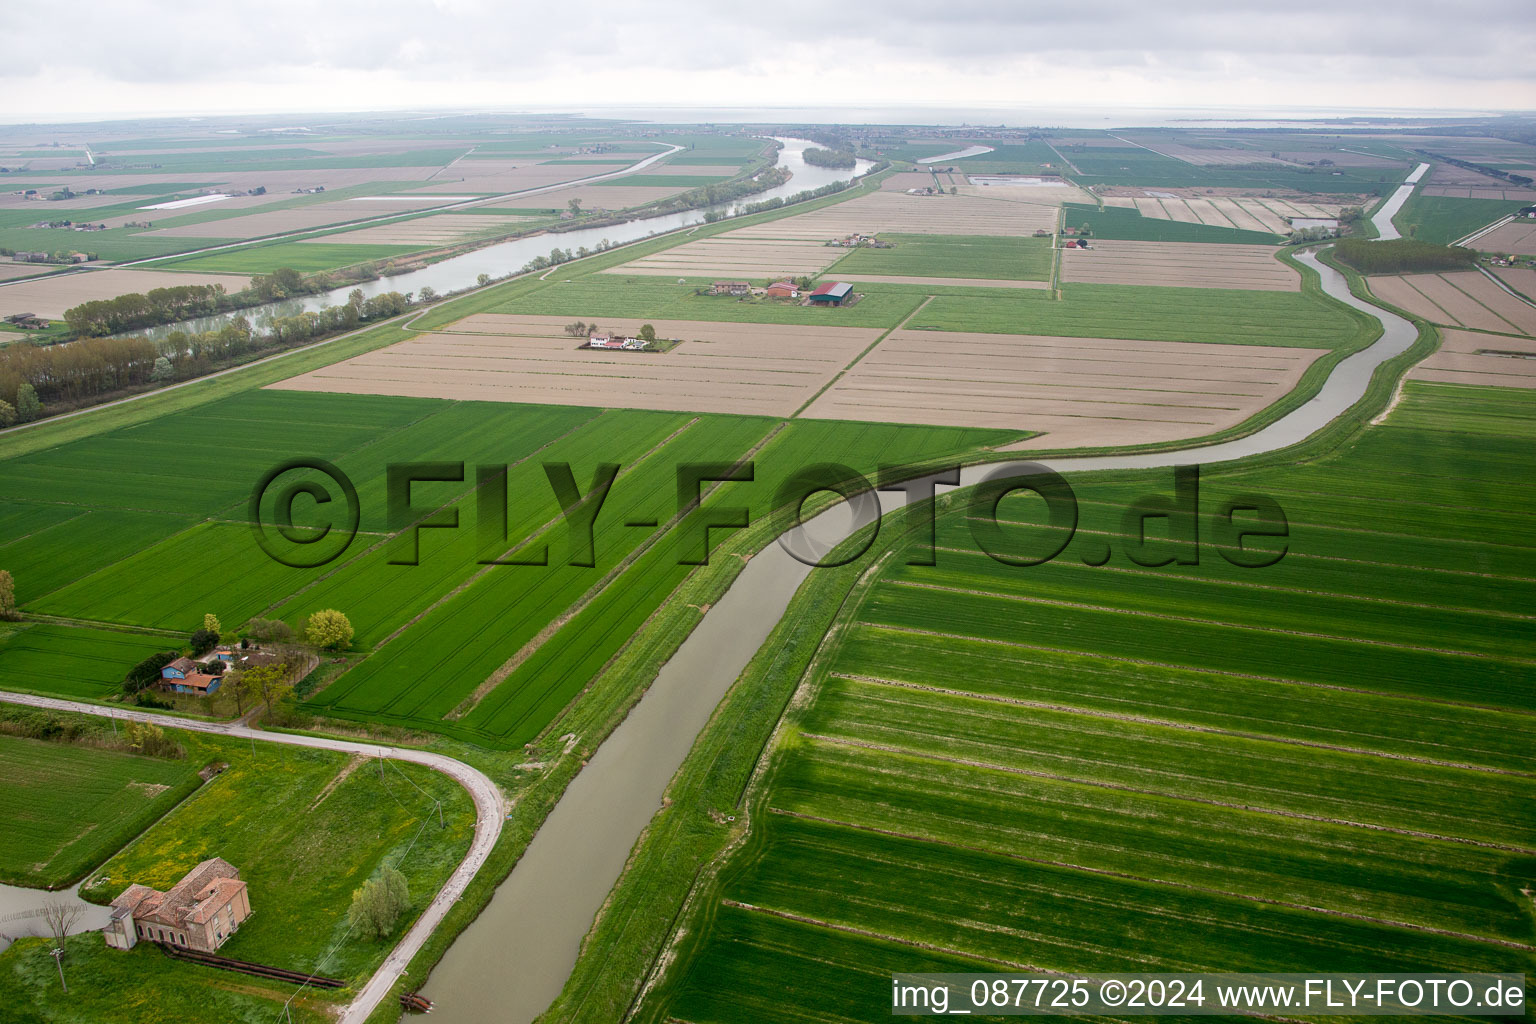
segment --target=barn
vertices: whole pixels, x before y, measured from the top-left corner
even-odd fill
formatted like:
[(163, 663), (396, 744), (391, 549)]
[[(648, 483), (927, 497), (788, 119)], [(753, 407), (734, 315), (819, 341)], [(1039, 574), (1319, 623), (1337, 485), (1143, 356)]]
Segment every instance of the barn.
[(819, 286), (810, 293), (809, 301), (814, 304), (841, 306), (851, 297), (852, 285), (848, 283), (834, 282), (828, 282)]

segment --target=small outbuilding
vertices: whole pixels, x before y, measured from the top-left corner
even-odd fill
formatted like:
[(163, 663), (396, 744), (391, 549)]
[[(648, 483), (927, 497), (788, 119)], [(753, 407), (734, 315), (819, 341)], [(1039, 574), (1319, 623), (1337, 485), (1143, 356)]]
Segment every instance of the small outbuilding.
[(766, 296), (772, 298), (797, 298), (799, 294), (798, 288), (793, 281), (784, 280), (774, 282), (768, 285), (765, 291)]
[(828, 282), (819, 286), (810, 293), (809, 300), (812, 304), (838, 306), (843, 305), (852, 296), (852, 284), (842, 282)]

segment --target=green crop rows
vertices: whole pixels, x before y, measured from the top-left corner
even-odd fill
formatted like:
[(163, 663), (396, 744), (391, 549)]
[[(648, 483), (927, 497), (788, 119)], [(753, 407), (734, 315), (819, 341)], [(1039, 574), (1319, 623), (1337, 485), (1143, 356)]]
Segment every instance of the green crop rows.
[[(1206, 472), (1199, 495), (1205, 514), (1229, 495), (1258, 492), (1275, 497), (1289, 518), (1288, 556), (1272, 568), (1239, 569), (1219, 554), (1224, 538), (1207, 518), (1198, 564), (1148, 568), (1133, 562), (1120, 514), (1137, 497), (1173, 491), (1169, 472), (1076, 478), (1080, 532), (1059, 561), (1023, 569), (979, 555), (966, 505), (954, 501), (939, 521), (937, 566), (908, 565), (898, 549), (822, 652), (807, 705), (792, 712), (753, 811), (750, 837), (725, 863), (709, 896), (683, 924), (682, 959), (643, 1005), (640, 1020), (886, 1019), (891, 971), (1464, 970), (1531, 972), (1536, 931), (1527, 890), (1536, 866), (1536, 787), (1529, 736), (1536, 644), (1529, 624), (1536, 560), (1526, 514), (1536, 493), (1536, 396), (1513, 390), (1411, 384), (1389, 422), (1318, 461)], [(1009, 497), (1000, 510), (1006, 529), (1040, 535), (1028, 500)], [(1191, 555), (1154, 519), (1146, 553)], [(1116, 553), (1104, 567), (1083, 564), (1108, 542)]]
[(7, 824), (0, 832), (0, 881), (34, 887), (69, 885), (188, 795), (197, 786), (196, 765), (187, 761), (158, 760), (117, 751), (65, 745), (0, 734), (0, 771), (7, 783), (0, 790), (0, 816)]
[[(0, 639), (0, 670), (12, 687), (95, 700), (111, 695), (129, 667), (152, 652), (178, 647), (211, 611), (232, 631), (254, 617), (280, 618), (300, 632), (311, 612), (336, 607), (350, 616), (362, 663), (314, 697), (314, 707), (334, 716), (448, 731), (490, 745), (518, 744), (537, 734), (629, 639), (691, 570), (663, 529), (676, 512), (676, 470), (681, 463), (735, 461), (774, 434), (747, 502), (756, 517), (767, 513), (778, 481), (804, 464), (838, 458), (871, 475), (880, 463), (913, 461), (1016, 439), (1018, 433), (813, 421), (791, 423), (759, 418), (249, 390), (225, 400), (7, 460), (0, 490), (0, 563), (14, 573), (23, 610), (65, 621), (33, 624)], [(339, 558), (315, 568), (291, 568), (265, 555), (248, 520), (250, 492), (264, 472), (290, 459), (309, 456), (333, 462), (357, 488), (361, 531)], [(624, 466), (596, 526), (596, 567), (570, 566), (567, 529), (542, 464), (567, 463), (583, 491), (605, 461)], [(406, 521), (454, 515), (457, 529), (421, 529), (417, 565), (400, 564), (409, 541), (389, 519), (386, 482), (390, 465), (429, 461), (464, 462), (462, 479), (414, 483)], [(482, 540), (477, 467), (508, 465), (506, 540)], [(295, 506), (296, 524), (319, 526), (331, 520), (306, 499)], [(547, 549), (549, 566), (488, 565), (495, 561)], [(593, 591), (613, 571), (623, 574), (600, 594)], [(515, 669), (498, 686), (498, 670), (516, 660)], [(624, 526), (629, 521), (656, 523), (655, 529)]]

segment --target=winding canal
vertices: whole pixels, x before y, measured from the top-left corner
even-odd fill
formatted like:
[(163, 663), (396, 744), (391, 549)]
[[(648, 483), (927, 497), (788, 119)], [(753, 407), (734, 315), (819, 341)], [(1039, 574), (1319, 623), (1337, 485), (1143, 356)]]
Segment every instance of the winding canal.
[[(751, 560), (721, 600), (712, 605), (623, 723), (606, 740), (572, 782), (484, 913), (461, 935), (432, 974), (424, 991), (434, 1002), (434, 1022), (525, 1024), (540, 1014), (559, 993), (576, 960), (582, 942), (647, 823), (660, 808), (664, 791), (717, 705), (767, 637), (812, 569), (772, 544)], [(1315, 398), (1249, 436), (1217, 444), (1161, 453), (1039, 460), (1056, 472), (1158, 468), (1191, 463), (1219, 463), (1279, 450), (1301, 442), (1350, 409), (1363, 397), (1376, 368), (1413, 345), (1418, 333), (1412, 323), (1351, 296), (1345, 278), (1308, 252), (1298, 257), (1318, 272), (1327, 294), (1382, 321), (1383, 333), (1374, 344), (1338, 362)], [(843, 503), (806, 524), (821, 544), (848, 534), (859, 524)], [(999, 468), (992, 464), (963, 468), (961, 485), (973, 485)]]

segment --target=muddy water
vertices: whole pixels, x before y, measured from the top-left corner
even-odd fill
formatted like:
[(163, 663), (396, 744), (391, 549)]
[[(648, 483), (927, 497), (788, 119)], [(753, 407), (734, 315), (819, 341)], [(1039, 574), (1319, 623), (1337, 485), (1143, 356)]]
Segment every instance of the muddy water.
[[(722, 600), (714, 605), (661, 672), (649, 691), (575, 779), (480, 918), (454, 943), (423, 991), (435, 1003), (434, 1024), (524, 1024), (540, 1014), (558, 994), (575, 961), (581, 943), (645, 825), (660, 806), (662, 795), (714, 708), (765, 639), (811, 570), (774, 544), (752, 559)], [(1319, 271), (1326, 292), (1383, 320), (1384, 334), (1373, 346), (1340, 362), (1315, 398), (1271, 425), (1243, 439), (1178, 452), (1044, 461), (1057, 472), (1152, 468), (1193, 463), (1217, 463), (1283, 448), (1305, 439), (1354, 405), (1363, 395), (1376, 366), (1412, 346), (1417, 333), (1410, 323), (1353, 298), (1343, 277), (1305, 253), (1300, 258)], [(850, 532), (857, 518), (838, 505), (808, 526), (822, 543)], [(965, 468), (962, 483), (975, 484), (996, 466)]]
[(1429, 167), (1428, 163), (1420, 163), (1372, 218), (1372, 222), (1377, 230), (1380, 240), (1390, 240), (1402, 237), (1391, 220), (1405, 203), (1414, 190), (1416, 184)]
[(46, 936), (50, 933), (43, 919), (35, 914), (51, 902), (64, 901), (81, 907), (83, 912), (70, 930), (71, 934), (104, 927), (108, 922), (110, 909), (85, 902), (78, 895), (78, 886), (55, 892), (0, 884), (0, 952), (9, 946), (18, 938), (29, 936)]

